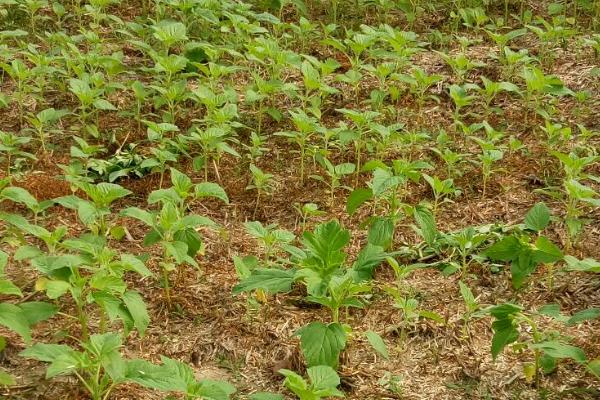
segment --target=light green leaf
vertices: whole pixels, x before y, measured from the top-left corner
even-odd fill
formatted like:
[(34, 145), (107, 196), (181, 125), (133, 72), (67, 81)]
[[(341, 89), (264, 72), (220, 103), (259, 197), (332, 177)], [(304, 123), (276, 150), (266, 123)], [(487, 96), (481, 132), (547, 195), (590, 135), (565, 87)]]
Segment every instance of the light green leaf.
[(143, 222), (149, 226), (153, 226), (155, 218), (153, 214), (145, 210), (143, 210), (137, 207), (130, 207), (121, 211), (121, 215), (139, 220)]
[(34, 325), (37, 323), (48, 319), (55, 315), (58, 311), (58, 307), (52, 304), (44, 302), (24, 302), (26, 303), (21, 303), (17, 306), (22, 310), (24, 316), (27, 320), (30, 326)]
[(558, 359), (568, 358), (572, 359), (580, 363), (585, 363), (587, 359), (584, 352), (578, 347), (570, 345), (557, 341), (546, 341), (546, 342), (530, 344), (530, 348), (541, 350), (546, 354), (554, 358), (560, 358)]
[(58, 357), (62, 355), (68, 354), (73, 351), (68, 345), (51, 344), (37, 343), (22, 351), (19, 355), (25, 358), (29, 358), (44, 362), (52, 362)]
[(566, 322), (568, 326), (576, 325), (585, 321), (593, 320), (600, 317), (600, 308), (590, 308), (578, 312), (572, 315)]
[(147, 310), (146, 305), (142, 297), (138, 292), (134, 291), (128, 291), (123, 294), (122, 299), (126, 306), (134, 321), (134, 325), (139, 332), (141, 337), (143, 337), (148, 326), (150, 321), (150, 318)]
[(10, 281), (9, 280), (0, 278), (0, 294), (5, 295), (13, 295), (22, 297), (22, 293), (20, 289)]
[(45, 284), (46, 295), (51, 299), (56, 299), (60, 297), (66, 293), (70, 289), (71, 285), (66, 281), (54, 280), (48, 280)]
[(310, 366), (325, 365), (335, 368), (337, 367), (340, 353), (346, 346), (346, 334), (342, 326), (337, 323), (333, 323), (326, 325), (320, 322), (314, 322), (298, 330), (297, 334), (300, 336), (301, 348), (308, 365)]
[(307, 374), (309, 377), (311, 384), (314, 389), (321, 390), (328, 390), (335, 389), (340, 383), (340, 379), (337, 373), (332, 367), (324, 365), (317, 365), (319, 366), (314, 366), (307, 369)]
[(195, 194), (196, 198), (214, 197), (222, 201), (227, 204), (229, 203), (229, 199), (224, 189), (219, 185), (215, 183), (209, 182), (203, 182), (195, 185)]
[(17, 306), (7, 303), (0, 303), (0, 324), (12, 330), (20, 335), (27, 344), (31, 341), (31, 335), (29, 323), (27, 319), (23, 314), (23, 311)]
[(370, 330), (364, 333), (373, 348), (382, 356), (386, 359), (389, 359), (389, 353), (385, 344), (383, 340), (380, 335), (373, 331)]
[(526, 228), (534, 231), (539, 232), (546, 228), (550, 220), (551, 213), (547, 206), (542, 202), (536, 204), (533, 208), (529, 210), (525, 217), (524, 223)]
[(10, 386), (15, 385), (16, 382), (14, 377), (11, 375), (1, 370), (0, 371), (0, 386)]
[(426, 207), (421, 205), (417, 205), (414, 209), (414, 217), (419, 227), (420, 233), (427, 244), (433, 244), (436, 238), (438, 233), (434, 217), (430, 210)]

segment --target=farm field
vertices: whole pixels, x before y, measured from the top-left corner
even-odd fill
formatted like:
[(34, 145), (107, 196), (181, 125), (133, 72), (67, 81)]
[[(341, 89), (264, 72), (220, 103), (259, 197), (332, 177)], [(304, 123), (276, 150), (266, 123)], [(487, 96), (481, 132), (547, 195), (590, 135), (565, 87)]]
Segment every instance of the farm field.
[(0, 0), (0, 397), (13, 400), (93, 399), (319, 400), (590, 399), (600, 399), (600, 1), (596, 0), (255, 0)]

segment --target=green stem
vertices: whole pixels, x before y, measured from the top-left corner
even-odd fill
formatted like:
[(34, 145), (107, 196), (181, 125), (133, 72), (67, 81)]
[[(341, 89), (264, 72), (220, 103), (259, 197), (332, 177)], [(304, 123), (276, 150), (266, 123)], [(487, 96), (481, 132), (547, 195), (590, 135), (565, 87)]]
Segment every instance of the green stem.
[(76, 305), (78, 316), (78, 320), (80, 324), (81, 332), (81, 338), (83, 342), (87, 341), (89, 337), (88, 322), (87, 315), (86, 315), (82, 304), (78, 301), (76, 301)]
[(163, 267), (162, 269), (163, 281), (164, 291), (168, 306), (171, 308), (172, 302), (171, 297), (169, 280), (168, 273), (167, 269)]
[(300, 183), (303, 184), (304, 180), (305, 164), (304, 160), (305, 156), (305, 146), (306, 145), (302, 144), (300, 146), (301, 157), (300, 164)]
[[(95, 395), (95, 391), (85, 379), (75, 370), (73, 372), (92, 396), (93, 398)], [(98, 400), (97, 398), (93, 400)]]

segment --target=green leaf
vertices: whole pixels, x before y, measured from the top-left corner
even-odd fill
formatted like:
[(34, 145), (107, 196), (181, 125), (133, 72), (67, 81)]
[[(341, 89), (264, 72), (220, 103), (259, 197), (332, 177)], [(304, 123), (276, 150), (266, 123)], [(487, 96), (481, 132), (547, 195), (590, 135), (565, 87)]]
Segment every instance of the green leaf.
[(353, 275), (355, 281), (359, 282), (372, 279), (373, 273), (376, 267), (378, 267), (388, 255), (383, 249), (382, 247), (369, 244), (361, 250), (351, 268)]
[(417, 205), (414, 209), (414, 217), (420, 230), (420, 234), (423, 238), (427, 244), (432, 245), (437, 237), (438, 233), (434, 217), (430, 210), (426, 207), (421, 205)]
[(342, 228), (336, 220), (318, 225), (315, 229), (314, 233), (308, 232), (304, 233), (302, 241), (304, 245), (314, 258), (321, 264), (324, 269), (328, 269), (336, 265), (340, 264), (345, 260), (346, 256), (342, 250), (350, 242), (350, 234), (348, 230)]
[(21, 336), (26, 343), (31, 342), (31, 335), (29, 323), (20, 307), (7, 303), (0, 303), (0, 324), (12, 330)]
[(370, 330), (364, 333), (373, 349), (387, 360), (389, 357), (389, 353), (385, 344), (383, 340), (380, 335), (373, 331)]
[(535, 243), (536, 250), (532, 253), (532, 258), (535, 263), (552, 263), (563, 259), (563, 254), (560, 249), (544, 236), (539, 236)]
[(195, 185), (195, 194), (196, 198), (214, 197), (222, 201), (227, 204), (229, 203), (229, 199), (224, 189), (219, 185), (215, 183), (209, 182), (203, 182)]
[(55, 315), (58, 311), (58, 307), (52, 304), (44, 302), (27, 302), (17, 305), (22, 311), (24, 316), (27, 320), (30, 326), (34, 325), (37, 323), (48, 319)]
[(210, 400), (228, 400), (231, 394), (235, 392), (235, 388), (229, 383), (210, 380), (196, 380), (194, 373), (190, 366), (181, 362), (164, 357), (161, 357), (163, 365), (155, 365), (143, 360), (133, 360), (128, 362), (126, 375), (127, 379), (149, 388), (157, 389), (163, 391), (172, 391), (185, 394), (185, 398), (198, 398)]
[(503, 304), (494, 306), (485, 310), (497, 319), (492, 325), (492, 328), (495, 333), (492, 342), (492, 353), (494, 360), (506, 345), (518, 340), (519, 333), (513, 322), (515, 315), (521, 312), (524, 309), (518, 305), (510, 303), (505, 303)]
[(484, 253), (487, 257), (493, 260), (507, 261), (511, 261), (517, 259), (519, 254), (521, 250), (521, 245), (519, 241), (516, 237), (512, 236), (508, 236), (493, 245), (487, 249)]
[(20, 289), (10, 281), (5, 279), (0, 279), (0, 294), (5, 295), (13, 295), (22, 297), (22, 293)]
[(122, 296), (123, 301), (132, 317), (136, 328), (139, 332), (141, 337), (143, 337), (148, 326), (150, 321), (150, 318), (147, 310), (146, 305), (142, 297), (138, 292), (134, 291), (126, 291)]
[(22, 351), (19, 355), (25, 358), (29, 358), (44, 362), (53, 362), (57, 358), (63, 355), (71, 353), (73, 351), (68, 345), (51, 344), (37, 343)]
[[(556, 359), (545, 353), (543, 353), (539, 361), (540, 366), (544, 374), (549, 374), (555, 371), (557, 364)], [(532, 375), (530, 379), (535, 376), (535, 364), (531, 364), (532, 366)]]
[(194, 257), (202, 247), (202, 240), (199, 234), (192, 228), (177, 231), (174, 236), (174, 239), (177, 241), (184, 242), (187, 246), (187, 253), (189, 257)]
[(299, 375), (293, 371), (285, 369), (281, 369), (277, 371), (285, 377), (284, 385), (289, 389), (301, 399), (315, 399), (315, 397), (311, 391), (309, 390), (307, 382)]
[(0, 371), (0, 386), (10, 386), (15, 385), (16, 382), (14, 377), (11, 375), (1, 370)]
[(241, 280), (241, 282), (233, 288), (233, 294), (237, 294), (254, 290), (261, 289), (269, 293), (275, 293), (288, 292), (291, 290), (291, 286), (294, 280), (295, 272), (294, 270), (285, 270), (274, 268), (258, 268), (253, 270), (248, 278)]
[(565, 323), (570, 326), (576, 325), (582, 322), (592, 320), (600, 317), (600, 308), (590, 308), (578, 312), (571, 316)]
[[(317, 365), (319, 366), (314, 366), (307, 369), (307, 374), (309, 377), (311, 385), (314, 389), (321, 390), (328, 390), (334, 389), (340, 384), (340, 379), (338, 375), (335, 370), (331, 367), (324, 365)], [(331, 394), (337, 396), (335, 389)]]
[(134, 271), (143, 277), (147, 277), (152, 276), (152, 272), (147, 268), (144, 262), (139, 258), (133, 255), (129, 254), (121, 254), (121, 262), (124, 267), (128, 270)]
[(381, 247), (388, 250), (391, 245), (393, 240), (394, 230), (394, 221), (390, 218), (378, 217), (374, 217), (369, 228), (367, 240), (369, 244)]
[(51, 299), (56, 299), (60, 297), (66, 293), (71, 287), (71, 286), (68, 282), (60, 280), (50, 280), (45, 283), (46, 296)]
[(419, 310), (418, 313), (419, 317), (428, 319), (436, 322), (440, 324), (445, 324), (445, 319), (439, 314), (433, 311), (429, 310)]
[(24, 204), (31, 209), (38, 205), (38, 201), (26, 190), (22, 188), (18, 187), (7, 187), (0, 192), (0, 198), (5, 198), (15, 202)]
[(70, 352), (56, 357), (48, 367), (46, 371), (46, 379), (50, 379), (57, 376), (62, 375), (68, 375), (72, 374), (76, 370), (82, 368), (84, 360), (80, 353), (75, 351)]
[(122, 240), (125, 237), (126, 233), (125, 227), (120, 225), (115, 225), (117, 226), (112, 226), (109, 231), (110, 235), (110, 237), (118, 241)]
[(477, 309), (478, 305), (478, 304), (473, 293), (469, 287), (462, 281), (459, 281), (459, 285), (461, 296), (462, 296), (465, 303), (469, 312), (473, 312)]
[(198, 68), (194, 64), (200, 63), (204, 63), (208, 61), (208, 56), (202, 47), (196, 46), (192, 47), (185, 51), (184, 56), (188, 61), (188, 64), (186, 68), (186, 72), (197, 72)]
[(587, 258), (582, 260), (579, 260), (572, 256), (568, 255), (564, 257), (564, 259), (568, 266), (567, 270), (573, 271), (592, 272), (596, 273), (600, 273), (600, 263), (596, 260), (591, 258)]
[(513, 286), (516, 289), (520, 288), (523, 284), (528, 276), (529, 276), (534, 272), (536, 268), (536, 264), (533, 259), (533, 251), (528, 248), (524, 248), (518, 255), (517, 259), (511, 263), (511, 275)]
[(93, 103), (94, 107), (100, 110), (111, 111), (116, 111), (117, 109), (113, 104), (108, 101), (104, 99), (96, 99)]
[(587, 366), (588, 370), (598, 378), (600, 378), (600, 358), (597, 358), (597, 359), (590, 361)]
[(553, 304), (547, 304), (539, 308), (538, 313), (541, 315), (548, 316), (555, 319), (556, 320), (565, 323), (568, 321), (568, 317), (564, 316), (560, 311), (560, 305), (556, 303), (551, 303)]
[(337, 323), (333, 323), (326, 325), (320, 322), (314, 322), (300, 329), (296, 332), (300, 337), (302, 351), (309, 367), (320, 365), (326, 365), (335, 368), (337, 367), (340, 353), (346, 346), (346, 334), (342, 326)]
[(546, 354), (554, 358), (562, 359), (567, 358), (573, 359), (577, 362), (581, 363), (585, 363), (587, 359), (584, 352), (578, 347), (570, 345), (557, 341), (545, 341), (547, 342), (529, 344), (531, 348), (541, 350)]
[(147, 200), (148, 204), (154, 204), (160, 202), (164, 203), (169, 202), (174, 204), (178, 204), (181, 200), (181, 198), (173, 188), (166, 189), (158, 189), (151, 192)]
[(218, 225), (214, 221), (207, 217), (199, 215), (194, 214), (190, 214), (183, 217), (180, 221), (180, 226), (186, 228), (195, 228), (200, 226), (204, 226), (212, 228), (218, 228)]
[(491, 351), (493, 359), (496, 359), (499, 354), (507, 345), (516, 341), (519, 336), (519, 332), (515, 326), (514, 326), (512, 318), (507, 318), (503, 319), (500, 319), (493, 322), (492, 327), (494, 334), (492, 340), (492, 344)]
[(533, 208), (529, 210), (525, 217), (524, 223), (526, 228), (534, 231), (539, 232), (546, 228), (550, 220), (551, 213), (547, 206), (542, 202), (536, 204)]
[(364, 203), (369, 200), (373, 197), (373, 193), (371, 189), (365, 188), (356, 188), (350, 195), (347, 200), (346, 209), (347, 213), (351, 215), (355, 213), (358, 208)]

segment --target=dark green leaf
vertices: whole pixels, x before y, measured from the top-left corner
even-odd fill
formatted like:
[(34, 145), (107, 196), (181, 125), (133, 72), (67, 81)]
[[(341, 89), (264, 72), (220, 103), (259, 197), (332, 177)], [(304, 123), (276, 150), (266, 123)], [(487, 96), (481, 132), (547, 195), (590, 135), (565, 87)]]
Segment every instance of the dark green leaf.
[(371, 189), (365, 188), (358, 188), (353, 191), (350, 195), (347, 200), (346, 209), (347, 213), (351, 215), (365, 202), (369, 200), (373, 197), (373, 193)]
[(271, 293), (289, 292), (294, 279), (295, 271), (293, 270), (285, 270), (273, 268), (258, 268), (253, 270), (248, 278), (244, 279), (237, 285), (233, 289), (233, 293), (237, 294), (258, 289), (261, 289)]
[(493, 245), (484, 252), (487, 257), (493, 260), (500, 261), (511, 261), (517, 259), (519, 254), (521, 250), (521, 245), (518, 239), (513, 236), (508, 236)]

